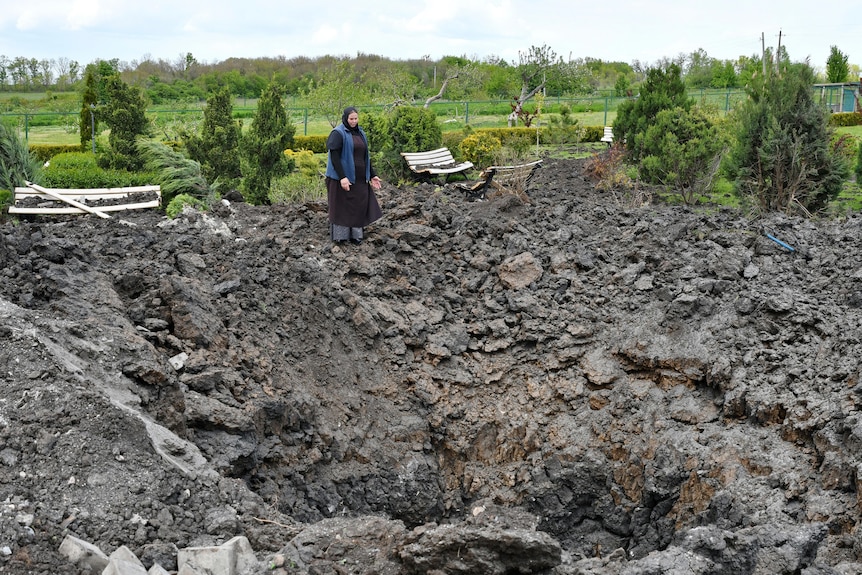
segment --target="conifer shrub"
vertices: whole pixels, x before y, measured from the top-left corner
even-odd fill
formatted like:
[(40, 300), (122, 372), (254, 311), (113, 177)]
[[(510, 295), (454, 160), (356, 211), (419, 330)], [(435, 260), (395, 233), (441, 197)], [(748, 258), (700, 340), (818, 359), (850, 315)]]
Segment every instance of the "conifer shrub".
[(284, 156), (284, 151), (293, 147), (295, 128), (288, 118), (282, 99), (280, 86), (272, 82), (264, 91), (259, 101), (257, 109), (248, 131), (242, 138), (240, 143), (241, 165), (246, 201), (253, 204), (268, 204), (271, 184), (274, 178), (286, 175), (292, 171), (293, 166), (288, 158)]
[(241, 134), (241, 124), (232, 117), (232, 109), (231, 96), (228, 88), (224, 87), (209, 98), (203, 112), (204, 119), (199, 134), (187, 134), (185, 140), (185, 145), (190, 157), (200, 163), (202, 174), (208, 182), (218, 182), (228, 188), (236, 188), (242, 175), (238, 151)]
[(811, 86), (814, 82), (814, 74), (809, 65), (783, 63), (780, 71), (773, 71), (751, 83), (747, 89), (749, 97), (735, 112), (736, 123), (735, 144), (726, 162), (727, 173), (734, 182), (737, 195), (761, 212), (779, 211), (794, 212), (810, 215), (822, 209), (839, 194), (844, 180), (849, 173), (849, 166), (832, 148), (827, 113), (813, 98)]
[(360, 123), (366, 126), (366, 131), (372, 131), (375, 137), (369, 134), (371, 150), (380, 149), (379, 163), (376, 168), (384, 174), (384, 178), (396, 181), (410, 178), (410, 173), (405, 161), (400, 157), (401, 152), (419, 152), (432, 150), (442, 146), (442, 131), (433, 112), (425, 108), (406, 106), (398, 106), (389, 116), (385, 125), (387, 133), (379, 133), (379, 130), (368, 130), (369, 126), (362, 119)]

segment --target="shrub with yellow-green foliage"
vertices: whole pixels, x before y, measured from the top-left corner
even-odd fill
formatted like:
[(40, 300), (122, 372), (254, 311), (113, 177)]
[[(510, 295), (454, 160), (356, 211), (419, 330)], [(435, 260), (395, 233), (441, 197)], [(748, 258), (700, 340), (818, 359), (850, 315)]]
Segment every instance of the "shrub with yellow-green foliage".
[(862, 112), (847, 112), (845, 113), (834, 113), (829, 116), (829, 123), (831, 126), (838, 127), (857, 126), (862, 125)]
[(496, 155), (502, 146), (500, 139), (494, 135), (488, 132), (477, 132), (469, 135), (461, 142), (459, 147), (461, 155), (464, 159), (470, 161), (476, 166), (483, 168), (494, 164)]
[(201, 211), (206, 210), (206, 202), (189, 194), (182, 193), (175, 196), (168, 204), (165, 210), (166, 215), (169, 219), (173, 219), (182, 213), (183, 209), (188, 206)]
[(293, 150), (288, 148), (284, 153), (287, 158), (292, 159), (295, 166), (295, 170), (304, 175), (309, 176), (319, 176), (325, 162), (325, 158), (318, 156), (312, 151), (305, 149)]
[(57, 144), (29, 144), (29, 150), (31, 155), (43, 163), (49, 160), (58, 154), (70, 152), (81, 152), (86, 150), (80, 144), (65, 144), (61, 145)]
[(294, 150), (307, 150), (316, 153), (326, 153), (326, 146), (327, 136), (322, 135), (304, 136), (298, 136), (294, 135)]
[(296, 168), (288, 175), (276, 178), (272, 182), (269, 199), (272, 204), (312, 201), (325, 196), (325, 189), (323, 173), (326, 159), (324, 154), (316, 154), (308, 150), (293, 151), (289, 149), (284, 152), (288, 159), (292, 161)]

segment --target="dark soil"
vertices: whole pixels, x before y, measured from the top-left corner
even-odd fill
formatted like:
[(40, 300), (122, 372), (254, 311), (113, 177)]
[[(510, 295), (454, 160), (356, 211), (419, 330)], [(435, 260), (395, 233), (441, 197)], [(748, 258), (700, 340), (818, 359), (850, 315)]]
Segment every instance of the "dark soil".
[(265, 567), (281, 573), (832, 574), (862, 573), (860, 518), (862, 299), (862, 217), (817, 221), (775, 215), (755, 221), (734, 210), (649, 203), (633, 208), (617, 194), (598, 191), (583, 173), (583, 160), (547, 160), (531, 182), (528, 198), (507, 194), (471, 203), (452, 185), (385, 186), (380, 195), (385, 218), (368, 228), (361, 246), (333, 246), (328, 239), (325, 202), (261, 208), (233, 202), (205, 215), (190, 210), (172, 221), (157, 210), (6, 221), (0, 235), (0, 573), (78, 574), (83, 571), (57, 552), (64, 536), (75, 535), (108, 553), (127, 545), (145, 564), (177, 570), (177, 550), (246, 536)]

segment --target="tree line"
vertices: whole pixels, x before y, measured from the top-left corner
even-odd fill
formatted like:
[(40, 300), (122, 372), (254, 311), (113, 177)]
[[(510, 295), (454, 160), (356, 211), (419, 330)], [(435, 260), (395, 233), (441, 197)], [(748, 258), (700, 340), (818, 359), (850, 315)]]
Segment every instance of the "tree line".
[[(86, 68), (93, 66), (118, 73), (126, 84), (140, 87), (151, 102), (202, 101), (225, 86), (237, 98), (259, 98), (269, 83), (280, 85), (285, 96), (304, 97), (331, 79), (347, 75), (378, 102), (424, 101), (438, 94), (442, 87), (448, 99), (509, 99), (523, 96), (524, 72), (527, 66), (542, 70), (546, 77), (542, 86), (543, 94), (551, 96), (611, 94), (620, 97), (636, 93), (651, 68), (665, 68), (672, 63), (680, 68), (684, 84), (690, 89), (719, 88), (744, 88), (763, 70), (765, 61), (786, 59), (786, 45), (778, 49), (785, 53), (774, 54), (771, 48), (761, 53), (725, 60), (711, 57), (702, 49), (649, 63), (636, 60), (629, 63), (585, 57), (564, 59), (547, 46), (532, 46), (512, 62), (493, 56), (478, 60), (460, 56), (398, 60), (360, 52), (355, 56), (229, 58), (214, 63), (201, 62), (191, 53), (180, 54), (175, 60), (156, 59), (146, 55), (138, 60), (103, 59), (84, 65), (70, 58), (45, 59), (0, 56), (0, 91), (14, 92), (82, 90)], [(841, 82), (859, 79), (860, 66), (849, 64), (847, 55), (833, 45), (824, 72), (814, 81)]]

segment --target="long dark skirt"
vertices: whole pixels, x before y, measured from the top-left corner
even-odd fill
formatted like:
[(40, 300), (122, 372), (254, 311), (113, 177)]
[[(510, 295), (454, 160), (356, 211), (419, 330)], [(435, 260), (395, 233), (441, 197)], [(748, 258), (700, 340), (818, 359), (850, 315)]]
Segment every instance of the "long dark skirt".
[[(362, 239), (362, 228), (372, 223), (382, 217), (382, 212), (375, 194), (367, 182), (362, 181), (352, 184), (349, 191), (344, 191), (338, 180), (326, 177), (326, 182), (329, 212), (329, 220), (331, 224), (332, 239), (337, 241), (349, 239)], [(346, 230), (347, 236), (342, 238)]]

